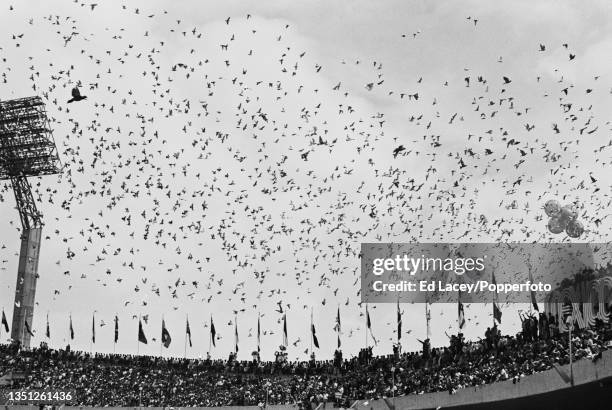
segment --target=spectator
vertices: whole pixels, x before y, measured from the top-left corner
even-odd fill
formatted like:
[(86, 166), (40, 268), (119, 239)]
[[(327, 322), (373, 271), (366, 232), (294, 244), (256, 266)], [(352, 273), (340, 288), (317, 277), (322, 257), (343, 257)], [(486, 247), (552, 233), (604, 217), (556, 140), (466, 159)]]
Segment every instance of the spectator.
[[(333, 361), (289, 362), (285, 348), (279, 348), (274, 362), (240, 361), (232, 354), (229, 360), (202, 360), (124, 355), (89, 354), (70, 350), (53, 350), (44, 345), (28, 351), (16, 345), (0, 345), (0, 376), (10, 372), (24, 375), (13, 379), (11, 388), (64, 388), (77, 391), (73, 405), (88, 406), (196, 406), (200, 407), (237, 405), (298, 404), (303, 408), (315, 408), (320, 403), (332, 400), (338, 405), (346, 405), (357, 399), (377, 399), (391, 396), (443, 391), (454, 392), (461, 388), (511, 379), (516, 382), (524, 376), (552, 368), (553, 363), (569, 363), (567, 334), (534, 339), (532, 318), (525, 317), (526, 335), (502, 336), (496, 326), (487, 330), (484, 340), (466, 342), (462, 334), (451, 336), (450, 346), (431, 350), (429, 339), (423, 341), (423, 351), (373, 357), (371, 348), (362, 349), (358, 357), (344, 360), (340, 350), (336, 350)], [(609, 324), (598, 321), (593, 329), (575, 330), (572, 342), (574, 359), (597, 360), (608, 346), (612, 336)]]

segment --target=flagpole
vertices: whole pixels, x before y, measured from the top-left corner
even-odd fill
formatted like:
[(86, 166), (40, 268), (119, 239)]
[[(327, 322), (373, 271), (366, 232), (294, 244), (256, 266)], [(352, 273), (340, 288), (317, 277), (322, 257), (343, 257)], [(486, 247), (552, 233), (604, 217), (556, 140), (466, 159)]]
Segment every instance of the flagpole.
[(397, 341), (398, 347), (400, 347), (401, 331), (400, 327), (401, 319), (401, 313), (399, 303), (399, 297), (398, 295), (397, 308), (398, 311), (397, 316), (397, 331), (398, 329), (397, 336)]
[(260, 313), (258, 310), (258, 314), (257, 331), (257, 350), (259, 356), (260, 350)]
[(341, 347), (339, 346), (338, 346), (340, 338), (340, 332), (339, 313), (339, 304), (337, 304), (337, 309), (336, 326), (337, 338), (336, 345), (338, 350)]
[(184, 339), (184, 358), (186, 358), (187, 339), (187, 330), (188, 316), (186, 313), (186, 325)]
[(425, 309), (426, 327), (426, 338), (430, 337), (429, 336), (429, 325), (430, 327), (428, 311), (427, 300), (425, 302)]
[(430, 338), (431, 331), (430, 328), (430, 322), (431, 318), (430, 311), (430, 307), (428, 301), (429, 297), (428, 296), (428, 291), (426, 294), (425, 306), (426, 324), (426, 339)]
[(365, 333), (366, 349), (367, 351), (368, 345), (368, 315), (369, 315), (367, 303), (366, 304), (366, 308), (365, 306), (366, 312), (366, 320)]
[(313, 338), (314, 336), (312, 331), (313, 321), (313, 309), (311, 306), (311, 327), (310, 331), (311, 335), (310, 342), (310, 352), (312, 355), (313, 351)]
[[(115, 354), (116, 350), (116, 338), (114, 333), (113, 336), (113, 341), (114, 339), (113, 348), (113, 354)], [(118, 317), (116, 312), (115, 319), (115, 330), (117, 329), (118, 323)]]
[(237, 330), (237, 314), (235, 314), (235, 318), (234, 322), (235, 326), (235, 337), (234, 350), (235, 358), (237, 361), (237, 354), (238, 348), (237, 343), (238, 345)]
[[(94, 328), (95, 330), (95, 313), (92, 313), (92, 324), (93, 322), (92, 328), (92, 333), (93, 331)], [(93, 332), (92, 335), (92, 337), (90, 339), (90, 347), (89, 352), (90, 350), (90, 356), (92, 352), (92, 346), (93, 336)]]
[[(458, 296), (458, 320), (457, 318), (458, 330), (457, 334), (458, 336), (460, 332), (461, 334), (461, 318), (459, 315), (460, 311), (459, 309), (460, 307), (462, 311), (464, 308), (461, 302), (461, 292), (459, 289)], [(463, 313), (463, 317), (465, 317), (465, 313)]]
[[(496, 302), (494, 297), (493, 306), (493, 328), (495, 328), (496, 324), (495, 314), (495, 310)], [(499, 305), (498, 308), (499, 310)]]
[(140, 337), (141, 320), (141, 316), (139, 313), (138, 331), (137, 346), (137, 355), (139, 355)]
[(209, 346), (208, 353), (210, 354), (211, 349), (212, 345), (212, 314), (210, 317), (209, 340)]
[(160, 337), (160, 357), (162, 356), (163, 338), (163, 334), (164, 334), (163, 330), (165, 326), (164, 325), (164, 317), (162, 313), (162, 337)]
[(569, 332), (568, 334), (569, 356), (570, 378), (571, 385), (573, 388), (574, 384), (573, 370), (572, 349), (572, 330), (574, 323), (573, 318), (573, 314), (572, 312), (571, 321), (571, 322), (568, 328)]

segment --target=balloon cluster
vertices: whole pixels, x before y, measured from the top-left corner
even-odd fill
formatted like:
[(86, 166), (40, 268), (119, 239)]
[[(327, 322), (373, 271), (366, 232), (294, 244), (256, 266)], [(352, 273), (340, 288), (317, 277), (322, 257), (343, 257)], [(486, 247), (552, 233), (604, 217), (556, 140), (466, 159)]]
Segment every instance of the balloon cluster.
[(578, 212), (575, 205), (572, 204), (561, 206), (557, 200), (548, 200), (544, 207), (545, 212), (550, 218), (547, 225), (549, 231), (554, 234), (558, 234), (565, 231), (568, 236), (572, 238), (579, 238), (584, 232), (584, 226), (581, 221), (578, 220)]

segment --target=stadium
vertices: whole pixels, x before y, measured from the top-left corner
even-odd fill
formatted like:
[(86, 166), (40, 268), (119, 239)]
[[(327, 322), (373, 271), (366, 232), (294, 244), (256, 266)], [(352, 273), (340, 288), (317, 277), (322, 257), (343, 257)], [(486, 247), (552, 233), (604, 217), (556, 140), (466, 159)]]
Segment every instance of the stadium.
[(581, 4), (567, 0), (465, 0), (408, 0), (206, 1), (139, 0), (104, 2), (26, 0), (0, 3), (0, 197), (0, 403), (6, 410), (127, 408), (344, 409), (607, 409), (612, 395), (612, 172), (611, 110), (612, 104), (612, 5), (605, 1)]

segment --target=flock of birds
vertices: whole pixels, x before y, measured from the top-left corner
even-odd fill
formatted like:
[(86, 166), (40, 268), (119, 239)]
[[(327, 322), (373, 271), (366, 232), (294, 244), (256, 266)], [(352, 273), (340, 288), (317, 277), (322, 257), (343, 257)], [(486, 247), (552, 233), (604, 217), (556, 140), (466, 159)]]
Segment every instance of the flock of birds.
[[(265, 23), (255, 15), (233, 16), (210, 25), (210, 33), (172, 17), (170, 11), (146, 11), (126, 5), (84, 3), (76, 0), (74, 6), (89, 12), (94, 20), (101, 7), (117, 9), (117, 21), (131, 20), (131, 26), (111, 25), (99, 30), (88, 20), (53, 14), (26, 19), (23, 30), (0, 38), (0, 88), (5, 99), (12, 85), (27, 77), (31, 92), (45, 98), (64, 168), (61, 175), (32, 181), (46, 221), (38, 296), (42, 312), (73, 298), (82, 302), (82, 293), (114, 301), (105, 322), (117, 311), (146, 318), (161, 305), (172, 310), (204, 304), (231, 311), (230, 320), (257, 309), (279, 324), (284, 312), (309, 312), (313, 305), (361, 312), (359, 256), (361, 242), (458, 242), (549, 241), (552, 237), (542, 222), (544, 202), (552, 197), (578, 204), (587, 239), (607, 240), (610, 212), (609, 180), (601, 170), (610, 165), (612, 141), (607, 134), (611, 122), (596, 117), (592, 97), (604, 88), (598, 75), (588, 81), (587, 89), (579, 89), (556, 68), (552, 76), (516, 79), (510, 74), (486, 76), (477, 67), (464, 69), (454, 80), (417, 75), (401, 89), (391, 88), (381, 61), (339, 59), (332, 69), (311, 57), (312, 51), (291, 43), (296, 36), (290, 24)], [(19, 224), (8, 183), (0, 186), (3, 231), (0, 269), (15, 265)], [(403, 131), (397, 132), (396, 119), (366, 101), (374, 97), (403, 108)], [(365, 79), (359, 88), (337, 74), (350, 65)], [(34, 32), (47, 34), (50, 41), (32, 46), (28, 39)], [(581, 58), (567, 43), (561, 45), (572, 64)], [(420, 42), (428, 33), (420, 31), (396, 36)], [(533, 44), (536, 58), (554, 45)], [(482, 24), (472, 15), (466, 19), (477, 33)], [(463, 103), (453, 106), (446, 90), (452, 90)], [(344, 330), (349, 338), (363, 323)], [(503, 68), (503, 57), (488, 56)], [(294, 341), (304, 349), (306, 336)], [(15, 5), (2, 12), (13, 13), (21, 6)]]

